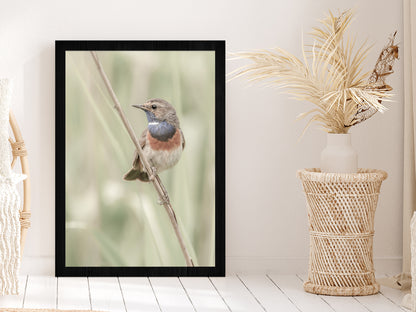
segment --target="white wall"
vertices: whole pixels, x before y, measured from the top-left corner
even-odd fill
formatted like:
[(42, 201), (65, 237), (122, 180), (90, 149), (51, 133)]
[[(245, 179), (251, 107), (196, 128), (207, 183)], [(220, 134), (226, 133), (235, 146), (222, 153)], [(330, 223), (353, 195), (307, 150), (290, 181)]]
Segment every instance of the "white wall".
[[(27, 241), (23, 269), (32, 273), (53, 272), (54, 235), (54, 39), (226, 39), (228, 51), (249, 50), (279, 46), (299, 55), (302, 31), (306, 33), (328, 9), (344, 9), (356, 5), (357, 15), (351, 31), (358, 34), (360, 41), (367, 38), (376, 44), (369, 58), (368, 70), (372, 66), (388, 35), (397, 29), (402, 40), (402, 12), (401, 1), (381, 0), (321, 0), (317, 1), (301, 0), (194, 1), (190, 0), (160, 1), (65, 1), (44, 0), (40, 1), (15, 1), (3, 2), (0, 12), (0, 76), (15, 76), (16, 91), (14, 109), (23, 128), (29, 152), (33, 187), (33, 221)], [(319, 166), (319, 154), (325, 143), (325, 134), (314, 127), (298, 142), (305, 123), (294, 121), (297, 114), (311, 107), (309, 104), (296, 102), (274, 90), (249, 85), (243, 80), (235, 80), (227, 84), (227, 228), (226, 235), (228, 272), (247, 270), (305, 271), (308, 248), (306, 210), (300, 182), (294, 175), (298, 168)], [(400, 270), (401, 242), (403, 104), (402, 61), (395, 68), (396, 72), (390, 81), (395, 90), (395, 102), (388, 104), (390, 111), (380, 114), (353, 130), (353, 143), (359, 153), (359, 165), (363, 167), (382, 168), (389, 172), (389, 177), (383, 186), (376, 218), (375, 258), (378, 269)], [(242, 63), (227, 62), (227, 71), (234, 69)]]

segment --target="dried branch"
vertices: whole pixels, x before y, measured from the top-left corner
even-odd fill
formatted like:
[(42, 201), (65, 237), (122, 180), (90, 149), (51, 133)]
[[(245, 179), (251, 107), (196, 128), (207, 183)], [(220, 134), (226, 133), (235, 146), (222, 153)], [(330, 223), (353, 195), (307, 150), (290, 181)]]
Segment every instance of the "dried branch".
[[(393, 69), (394, 62), (398, 57), (398, 47), (395, 43), (395, 38), (397, 31), (392, 35), (391, 35), (387, 44), (382, 50), (377, 60), (374, 68), (368, 80), (369, 88), (376, 90), (382, 90), (391, 91), (392, 87), (386, 84), (385, 78), (394, 72)], [(356, 125), (368, 119), (374, 115), (378, 110), (370, 105), (364, 103), (361, 105), (357, 105), (357, 112), (349, 125)]]
[[(144, 154), (142, 149), (134, 132), (122, 109), (109, 80), (103, 68), (95, 51), (90, 51), (99, 72), (114, 103), (114, 107), (119, 115), (130, 137), (134, 144), (146, 171), (149, 177), (154, 174), (148, 161)], [(167, 212), (184, 256), (187, 266), (194, 266), (193, 262), (184, 242), (183, 236), (180, 231), (176, 216), (169, 199), (168, 194), (159, 176), (155, 174), (155, 178), (151, 181), (158, 194), (159, 198)]]

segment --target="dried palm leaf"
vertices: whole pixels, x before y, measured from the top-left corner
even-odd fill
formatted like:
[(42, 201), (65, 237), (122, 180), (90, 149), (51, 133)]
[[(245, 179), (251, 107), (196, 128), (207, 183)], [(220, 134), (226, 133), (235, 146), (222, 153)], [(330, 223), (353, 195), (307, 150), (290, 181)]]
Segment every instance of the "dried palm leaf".
[(312, 122), (317, 122), (329, 133), (347, 133), (350, 127), (360, 122), (357, 118), (366, 116), (365, 111), (384, 111), (385, 107), (380, 102), (389, 98), (391, 89), (384, 82), (384, 77), (392, 72), (392, 65), (394, 60), (391, 56), (394, 51), (394, 38), (390, 40), (389, 45), (382, 52), (372, 74), (363, 72), (362, 64), (368, 55), (371, 47), (365, 41), (355, 52), (356, 39), (352, 37), (344, 38), (353, 17), (353, 10), (348, 10), (335, 17), (331, 11), (321, 22), (321, 27), (314, 27), (311, 33), (314, 43), (309, 51), (302, 47), (303, 60), (280, 48), (250, 52), (243, 52), (232, 54), (234, 59), (249, 59), (251, 63), (229, 74), (234, 78), (245, 76), (249, 81), (256, 82), (264, 81), (266, 85), (284, 88), (294, 99), (313, 103), (317, 107), (305, 113), (299, 115), (299, 119), (309, 116), (310, 120), (307, 124), (305, 131)]

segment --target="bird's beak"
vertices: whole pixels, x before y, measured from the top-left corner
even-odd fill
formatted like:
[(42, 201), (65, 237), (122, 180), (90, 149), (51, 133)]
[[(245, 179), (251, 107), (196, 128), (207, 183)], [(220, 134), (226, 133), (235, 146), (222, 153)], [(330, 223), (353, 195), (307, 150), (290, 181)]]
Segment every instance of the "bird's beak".
[(133, 107), (138, 108), (144, 111), (145, 111), (149, 110), (145, 107), (147, 106), (142, 105), (132, 105)]

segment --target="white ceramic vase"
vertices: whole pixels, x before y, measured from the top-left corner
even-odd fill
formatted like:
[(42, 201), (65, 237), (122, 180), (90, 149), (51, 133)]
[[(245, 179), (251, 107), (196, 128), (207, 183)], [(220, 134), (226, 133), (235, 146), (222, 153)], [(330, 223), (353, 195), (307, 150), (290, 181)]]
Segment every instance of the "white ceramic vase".
[(328, 173), (357, 173), (358, 169), (358, 157), (356, 152), (351, 144), (351, 134), (335, 134), (327, 133), (327, 144), (325, 148), (321, 153), (321, 171)]

